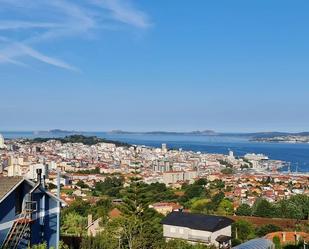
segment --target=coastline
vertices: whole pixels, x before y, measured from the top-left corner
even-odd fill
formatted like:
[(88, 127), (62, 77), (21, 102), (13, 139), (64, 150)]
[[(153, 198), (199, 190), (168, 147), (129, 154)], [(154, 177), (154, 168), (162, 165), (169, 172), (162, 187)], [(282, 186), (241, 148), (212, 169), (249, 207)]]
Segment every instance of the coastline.
[[(288, 143), (256, 142), (250, 141), (250, 138), (242, 136), (226, 136), (220, 135), (216, 136), (212, 135), (208, 136), (202, 135), (183, 135), (167, 134), (163, 135), (153, 134), (112, 134), (104, 132), (78, 132), (86, 136), (94, 136), (111, 140), (123, 142), (131, 144), (142, 145), (154, 147), (160, 147), (162, 143), (166, 143), (169, 148), (178, 149), (182, 149), (188, 151), (227, 155), (231, 149), (234, 152), (236, 156), (242, 156), (247, 153), (260, 153), (269, 156), (271, 159), (284, 161), (291, 164), (291, 172), (295, 171), (307, 173), (309, 172), (309, 160), (308, 156), (309, 152), (309, 144), (303, 143)], [(39, 135), (29, 131), (24, 131), (22, 132), (1, 132), (6, 139), (45, 137), (64, 137), (70, 134), (54, 134)], [(288, 166), (284, 166), (278, 171), (283, 172), (288, 170)]]

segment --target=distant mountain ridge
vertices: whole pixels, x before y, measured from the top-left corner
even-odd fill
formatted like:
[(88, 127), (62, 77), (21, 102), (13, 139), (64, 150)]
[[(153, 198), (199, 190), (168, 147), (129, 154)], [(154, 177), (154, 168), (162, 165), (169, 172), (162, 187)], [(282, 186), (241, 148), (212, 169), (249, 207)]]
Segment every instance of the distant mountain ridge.
[[(254, 132), (244, 133), (230, 132), (232, 133), (226, 132), (217, 132), (213, 130), (206, 130), (198, 131), (200, 130), (186, 132), (168, 131), (161, 131), (135, 132), (119, 130), (113, 130), (106, 133), (111, 134), (131, 134), (154, 135), (199, 135), (204, 136), (202, 135), (209, 136), (228, 136), (245, 137), (249, 137), (253, 139), (268, 138), (278, 137), (285, 136), (309, 136), (309, 132), (280, 132), (276, 131), (264, 132)], [(35, 131), (34, 134), (39, 135), (77, 135), (86, 134), (89, 132), (79, 131), (72, 131), (57, 129), (53, 129), (48, 131)]]
[(186, 132), (182, 132), (164, 131), (159, 131), (141, 132), (133, 132), (118, 130), (113, 130), (108, 132), (110, 134), (142, 134), (159, 135), (218, 135), (220, 134), (212, 130), (196, 131)]
[(53, 130), (45, 131), (34, 131), (33, 133), (38, 135), (51, 134), (61, 134), (65, 135), (68, 134), (66, 135), (73, 134), (78, 134), (82, 132), (74, 131), (70, 131), (58, 129), (51, 129)]
[(279, 132), (275, 131), (267, 132), (261, 132), (239, 133), (229, 133), (221, 132), (223, 133), (216, 132), (212, 130), (196, 131), (184, 132), (162, 131), (139, 132), (133, 132), (118, 130), (113, 130), (107, 133), (112, 134), (132, 134), (153, 135), (197, 135), (204, 136), (202, 135), (209, 136), (226, 136), (243, 137), (247, 137), (252, 139), (253, 140), (266, 138), (270, 138), (286, 136), (309, 136), (309, 132), (294, 132), (296, 133), (290, 132)]

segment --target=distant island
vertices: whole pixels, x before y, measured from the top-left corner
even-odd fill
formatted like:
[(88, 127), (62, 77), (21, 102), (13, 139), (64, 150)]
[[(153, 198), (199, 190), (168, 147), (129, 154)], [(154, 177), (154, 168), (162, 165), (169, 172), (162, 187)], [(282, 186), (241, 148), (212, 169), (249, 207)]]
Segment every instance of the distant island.
[(220, 134), (212, 130), (195, 131), (187, 132), (182, 132), (164, 131), (159, 131), (141, 132), (133, 132), (118, 130), (113, 130), (107, 133), (112, 134), (141, 134), (158, 135), (215, 135), (213, 136), (218, 135)]
[(286, 143), (309, 143), (309, 135), (286, 135), (282, 136), (266, 137), (259, 137), (251, 139), (252, 141), (263, 142), (269, 142)]
[(25, 140), (28, 141), (32, 143), (39, 143), (46, 142), (52, 140), (61, 141), (59, 142), (66, 143), (81, 143), (87, 145), (94, 145), (100, 143), (109, 143), (114, 144), (118, 147), (122, 146), (126, 147), (130, 147), (131, 145), (127, 143), (116, 141), (106, 139), (102, 138), (99, 138), (95, 136), (94, 136), (73, 135), (70, 136), (67, 136), (63, 138), (39, 138), (29, 139)]
[(36, 135), (49, 135), (47, 134), (54, 135), (61, 135), (78, 134), (83, 132), (74, 131), (70, 131), (58, 129), (51, 129), (53, 130), (45, 131), (34, 131), (33, 133)]
[[(221, 132), (217, 132), (213, 130), (206, 130), (198, 131), (200, 130), (186, 132), (168, 131), (150, 131), (142, 132), (134, 131), (136, 132), (129, 131), (117, 130), (113, 130), (105, 133), (107, 134), (120, 135), (124, 134), (147, 135), (185, 135), (208, 136), (222, 136), (241, 137), (245, 137), (252, 141), (258, 142), (291, 143), (309, 143), (309, 132), (304, 132), (294, 133), (273, 131), (267, 132), (238, 133), (237, 132), (231, 133)], [(57, 129), (46, 131), (38, 131), (32, 132), (38, 136), (42, 135), (44, 137), (50, 136), (55, 137), (59, 136), (67, 138), (76, 136), (83, 137), (82, 135), (88, 136), (90, 132), (78, 131), (72, 131)], [(104, 141), (110, 141), (105, 139), (104, 139)], [(37, 139), (43, 139), (42, 137)], [(44, 138), (45, 140), (50, 138)], [(57, 139), (60, 140), (60, 138)]]

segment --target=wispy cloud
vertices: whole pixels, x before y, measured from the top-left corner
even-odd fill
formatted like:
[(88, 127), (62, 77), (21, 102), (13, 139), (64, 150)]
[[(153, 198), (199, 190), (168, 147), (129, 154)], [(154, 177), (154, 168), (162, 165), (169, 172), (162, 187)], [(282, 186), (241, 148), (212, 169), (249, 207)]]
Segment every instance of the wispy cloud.
[[(10, 63), (15, 65), (24, 66), (23, 58), (28, 57), (53, 66), (72, 71), (78, 71), (78, 69), (66, 62), (44, 54), (34, 47), (38, 45), (43, 46), (52, 40), (71, 39), (69, 38), (82, 39), (90, 33), (92, 34), (96, 31), (117, 24), (122, 24), (141, 29), (146, 29), (151, 26), (148, 16), (143, 12), (135, 8), (132, 3), (127, 0), (87, 0), (83, 1), (69, 0), (0, 0), (0, 63)], [(6, 15), (1, 15), (2, 11)]]
[(121, 22), (138, 27), (139, 28), (148, 28), (151, 24), (147, 15), (143, 12), (139, 10), (135, 9), (129, 1), (124, 2), (119, 0), (93, 0), (93, 3), (103, 8), (110, 10), (111, 12), (112, 17)]

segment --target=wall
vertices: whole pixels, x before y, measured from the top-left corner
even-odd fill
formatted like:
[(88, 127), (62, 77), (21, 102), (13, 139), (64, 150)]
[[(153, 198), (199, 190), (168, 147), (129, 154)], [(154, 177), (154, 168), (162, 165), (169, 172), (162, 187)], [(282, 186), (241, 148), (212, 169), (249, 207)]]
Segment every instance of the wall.
[(15, 192), (12, 192), (7, 198), (0, 203), (0, 245), (2, 245), (9, 231), (11, 226), (12, 226), (15, 219)]
[(198, 241), (203, 238), (204, 242), (208, 241), (208, 239), (210, 239), (209, 243), (218, 246), (218, 242), (216, 242), (216, 238), (220, 235), (231, 236), (231, 226), (229, 226), (214, 232), (213, 233), (208, 231), (198, 230), (183, 227), (168, 225), (163, 224), (163, 231), (164, 237), (169, 238), (175, 238), (187, 240), (192, 241)]

